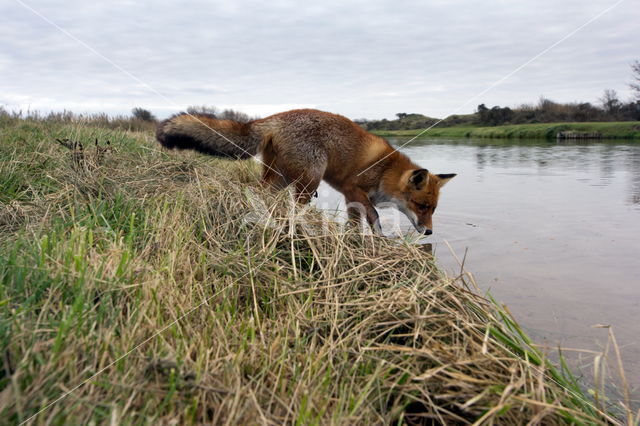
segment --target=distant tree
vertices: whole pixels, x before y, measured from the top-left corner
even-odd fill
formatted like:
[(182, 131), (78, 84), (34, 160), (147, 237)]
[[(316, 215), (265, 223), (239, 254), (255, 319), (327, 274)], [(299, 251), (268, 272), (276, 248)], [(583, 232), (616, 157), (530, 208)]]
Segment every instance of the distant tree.
[(200, 114), (212, 116), (218, 119), (226, 119), (245, 123), (253, 120), (254, 118), (245, 113), (231, 109), (227, 109), (220, 111), (216, 106), (209, 106), (204, 105), (200, 106), (191, 106), (187, 107), (186, 112), (189, 114)]
[(489, 109), (485, 106), (484, 102), (483, 104), (478, 105), (477, 110), (480, 125), (481, 124), (486, 124), (488, 121), (488, 115)]
[(595, 105), (594, 107), (591, 103), (588, 102), (584, 103), (580, 103), (574, 106), (573, 111), (572, 118), (571, 116), (572, 121), (584, 122), (587, 121), (596, 121), (601, 113)]
[(489, 112), (489, 124), (494, 125), (501, 125), (509, 122), (513, 116), (513, 113), (511, 109), (507, 107), (502, 108), (498, 106), (494, 106)]
[(640, 121), (640, 97), (639, 100), (634, 102), (624, 103), (622, 104), (618, 113), (621, 120), (627, 120)]
[(369, 120), (368, 120), (364, 118), (360, 118), (352, 120), (361, 127), (366, 130), (370, 130), (369, 125)]
[(397, 116), (399, 120), (401, 120), (407, 117), (408, 114), (406, 113), (397, 113), (396, 116)]
[(254, 120), (248, 114), (230, 109), (226, 109), (221, 113), (219, 114), (218, 118), (222, 119), (226, 119), (244, 123)]
[(155, 122), (156, 118), (151, 112), (147, 110), (142, 108), (137, 107), (132, 109), (132, 113), (133, 117), (142, 121), (151, 122)]
[(478, 119), (480, 124), (493, 126), (507, 123), (511, 121), (514, 115), (513, 111), (507, 107), (502, 108), (498, 106), (495, 106), (490, 109), (485, 106), (485, 104), (480, 104), (477, 108)]
[(524, 103), (514, 109), (514, 116), (512, 120), (513, 124), (531, 123), (536, 122), (537, 109), (535, 105), (528, 103)]
[(503, 107), (505, 108), (499, 108), (499, 117), (498, 115), (499, 124), (504, 124), (509, 123), (512, 119), (514, 115), (513, 111), (508, 107)]
[(214, 117), (217, 117), (219, 113), (218, 109), (216, 107), (212, 106), (200, 105), (202, 106), (191, 106), (187, 107), (186, 112), (189, 114), (199, 114), (210, 115)]
[(640, 101), (640, 60), (636, 60), (631, 66), (632, 70), (632, 75), (633, 81), (629, 85), (631, 89), (635, 92), (636, 99)]
[(541, 122), (545, 122), (549, 121), (554, 116), (557, 109), (558, 104), (555, 102), (543, 96), (540, 96), (537, 107), (537, 117)]
[(605, 89), (603, 96), (599, 100), (603, 108), (606, 113), (611, 115), (616, 113), (620, 108), (622, 104), (618, 98), (616, 91), (612, 89)]

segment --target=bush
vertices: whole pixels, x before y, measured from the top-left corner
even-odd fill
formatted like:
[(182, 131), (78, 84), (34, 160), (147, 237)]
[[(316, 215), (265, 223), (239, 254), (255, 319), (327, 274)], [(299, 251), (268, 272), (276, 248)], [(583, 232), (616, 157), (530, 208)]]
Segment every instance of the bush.
[(186, 110), (187, 114), (198, 115), (198, 114), (211, 116), (218, 119), (226, 119), (244, 123), (252, 121), (259, 117), (253, 117), (243, 112), (238, 111), (231, 109), (225, 109), (221, 111), (215, 106), (209, 106), (203, 105), (201, 106), (189, 106)]
[(134, 118), (144, 121), (149, 122), (156, 122), (157, 120), (155, 116), (149, 111), (145, 109), (137, 107), (132, 109), (132, 114)]

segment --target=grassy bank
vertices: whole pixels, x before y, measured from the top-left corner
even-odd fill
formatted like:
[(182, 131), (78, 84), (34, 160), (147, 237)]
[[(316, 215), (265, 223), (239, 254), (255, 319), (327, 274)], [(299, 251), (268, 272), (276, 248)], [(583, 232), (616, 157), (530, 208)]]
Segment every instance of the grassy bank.
[[(435, 127), (424, 133), (423, 137), (443, 137), (460, 138), (464, 137), (485, 138), (520, 138), (555, 139), (558, 132), (597, 133), (604, 139), (640, 139), (640, 122), (592, 122), (590, 123), (550, 123), (511, 125), (489, 127), (462, 126), (458, 127)], [(374, 133), (383, 136), (411, 137), (421, 133), (423, 129), (415, 130), (380, 131)]]
[[(15, 121), (0, 126), (0, 340), (4, 367), (0, 375), (0, 417), (14, 424), (32, 418), (33, 423), (208, 423), (385, 424), (402, 421), (459, 424), (483, 423), (606, 424), (599, 390), (594, 401), (585, 395), (565, 368), (554, 369), (503, 309), (439, 273), (430, 255), (414, 244), (358, 234), (321, 221), (320, 213), (310, 209), (293, 221), (287, 193), (273, 194), (257, 185), (259, 172), (254, 161), (228, 162), (188, 153), (162, 152), (149, 132), (129, 132), (69, 124)], [(82, 152), (70, 142), (58, 143), (55, 138), (85, 141)]]

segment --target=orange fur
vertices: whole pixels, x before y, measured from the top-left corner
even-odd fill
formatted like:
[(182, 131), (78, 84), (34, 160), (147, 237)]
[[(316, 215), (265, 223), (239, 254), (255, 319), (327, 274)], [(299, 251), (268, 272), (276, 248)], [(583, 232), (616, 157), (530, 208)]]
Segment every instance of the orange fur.
[(400, 152), (394, 150), (386, 140), (367, 132), (352, 121), (340, 115), (309, 109), (302, 109), (283, 112), (248, 123), (239, 123), (207, 116), (180, 114), (161, 123), (158, 132), (158, 140), (165, 146), (196, 150), (210, 154), (234, 158), (245, 158), (259, 151), (263, 160), (263, 181), (279, 188), (293, 184), (300, 202), (308, 202), (322, 179), (345, 196), (350, 218), (356, 222), (363, 214), (375, 232), (381, 232), (375, 205), (387, 202), (393, 204), (407, 216), (418, 231), (427, 234), (432, 232), (432, 216), (438, 201), (440, 188), (456, 174), (438, 175), (429, 173)]

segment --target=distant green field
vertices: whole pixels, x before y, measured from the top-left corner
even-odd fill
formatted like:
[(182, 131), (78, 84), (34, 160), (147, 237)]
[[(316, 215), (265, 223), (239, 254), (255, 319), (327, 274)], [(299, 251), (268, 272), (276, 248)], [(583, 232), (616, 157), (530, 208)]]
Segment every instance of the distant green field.
[[(488, 127), (468, 126), (433, 128), (425, 132), (422, 136), (429, 137), (464, 137), (487, 138), (522, 138), (553, 139), (560, 132), (599, 133), (604, 139), (640, 139), (640, 122), (594, 122), (572, 123), (551, 123), (529, 124), (511, 125)], [(381, 136), (414, 136), (420, 134), (424, 129), (416, 130), (376, 131), (372, 132)]]

